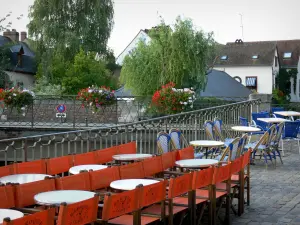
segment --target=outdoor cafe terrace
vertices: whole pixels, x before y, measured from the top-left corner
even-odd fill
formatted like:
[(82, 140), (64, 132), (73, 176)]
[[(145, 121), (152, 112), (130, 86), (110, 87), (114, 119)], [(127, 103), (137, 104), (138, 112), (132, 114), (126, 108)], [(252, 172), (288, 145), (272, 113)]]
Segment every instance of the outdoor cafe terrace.
[(300, 113), (279, 108), (274, 108), (266, 112), (266, 104), (262, 104), (259, 99), (240, 102), (136, 122), (102, 128), (0, 140), (0, 157), (3, 164), (0, 168), (0, 223), (7, 224), (26, 224), (36, 222), (43, 224), (84, 224), (96, 222), (102, 224), (240, 224), (300, 224), (300, 186), (298, 166), (300, 162), (300, 153), (298, 136), (300, 123), (297, 119)]

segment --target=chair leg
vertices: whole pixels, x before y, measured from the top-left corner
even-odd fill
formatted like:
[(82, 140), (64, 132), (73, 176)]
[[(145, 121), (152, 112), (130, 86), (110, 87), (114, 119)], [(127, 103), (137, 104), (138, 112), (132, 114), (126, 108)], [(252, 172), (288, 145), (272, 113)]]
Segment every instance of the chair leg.
[(284, 142), (281, 138), (282, 149), (281, 147), (282, 151), (282, 155), (284, 158)]
[(247, 206), (251, 205), (250, 204), (250, 178), (248, 174), (247, 181)]

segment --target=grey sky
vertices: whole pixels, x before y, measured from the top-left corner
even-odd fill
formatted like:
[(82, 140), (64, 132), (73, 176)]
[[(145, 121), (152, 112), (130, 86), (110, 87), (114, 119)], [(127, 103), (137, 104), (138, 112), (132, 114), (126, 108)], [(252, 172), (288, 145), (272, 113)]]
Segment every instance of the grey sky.
[[(109, 41), (109, 45), (115, 52), (116, 57), (124, 49), (139, 31), (141, 29), (150, 28), (159, 22), (159, 14), (163, 17), (167, 23), (174, 23), (176, 16), (180, 15), (191, 18), (196, 26), (207, 32), (212, 30), (215, 34), (215, 38), (218, 42), (223, 43), (229, 42), (241, 37), (240, 18), (239, 13), (243, 14), (244, 34), (245, 41), (257, 41), (287, 39), (300, 39), (300, 30), (298, 29), (300, 0), (226, 0), (228, 1), (220, 0), (115, 0), (115, 25)], [(26, 30), (26, 25), (29, 21), (27, 15), (29, 6), (33, 4), (34, 0), (0, 0), (0, 18), (10, 11), (14, 12), (13, 13), (12, 21), (13, 27), (20, 31)], [(13, 19), (23, 13), (24, 15), (22, 20)]]

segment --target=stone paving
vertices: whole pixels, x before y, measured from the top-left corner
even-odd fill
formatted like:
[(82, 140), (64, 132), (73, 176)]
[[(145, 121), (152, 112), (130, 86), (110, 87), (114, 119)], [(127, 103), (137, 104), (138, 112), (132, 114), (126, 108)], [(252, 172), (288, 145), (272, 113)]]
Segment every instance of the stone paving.
[(291, 151), (287, 142), (284, 149), (287, 149), (283, 158), (283, 166), (278, 159), (276, 168), (270, 164), (267, 169), (262, 161), (251, 166), (251, 197), (250, 206), (245, 206), (245, 213), (240, 217), (232, 215), (232, 225), (238, 225), (242, 224), (253, 225), (287, 225), (285, 224), (294, 225), (300, 225), (300, 157), (297, 145), (294, 145)]

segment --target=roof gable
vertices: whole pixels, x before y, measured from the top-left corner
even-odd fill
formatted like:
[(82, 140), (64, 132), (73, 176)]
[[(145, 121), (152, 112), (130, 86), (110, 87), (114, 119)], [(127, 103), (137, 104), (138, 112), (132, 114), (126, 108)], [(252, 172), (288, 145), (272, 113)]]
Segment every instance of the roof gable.
[[(284, 68), (297, 68), (298, 63), (300, 54), (300, 40), (280, 40), (282, 41), (277, 41), (277, 43), (278, 53), (280, 66)], [(284, 53), (288, 53), (286, 52), (291, 52), (291, 58), (287, 59), (284, 59)]]

